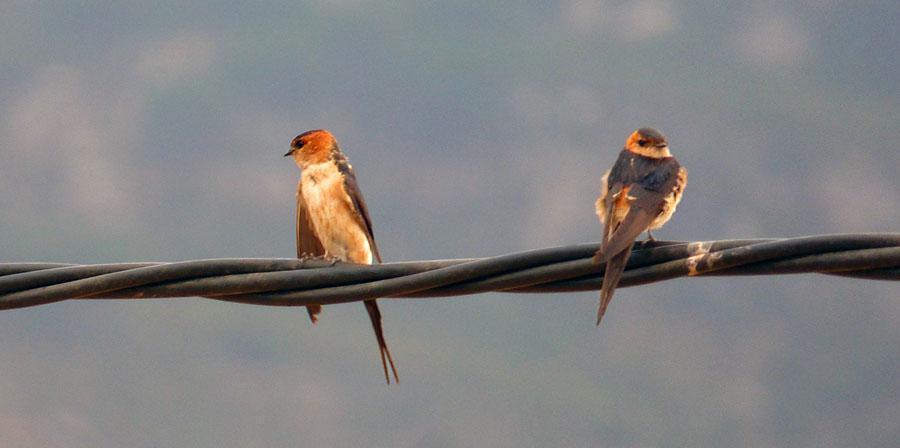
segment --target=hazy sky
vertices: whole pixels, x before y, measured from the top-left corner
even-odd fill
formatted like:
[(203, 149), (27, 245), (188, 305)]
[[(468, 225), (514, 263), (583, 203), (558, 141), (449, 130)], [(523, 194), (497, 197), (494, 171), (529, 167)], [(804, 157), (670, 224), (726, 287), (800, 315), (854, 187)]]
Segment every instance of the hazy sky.
[[(387, 261), (483, 256), (597, 240), (600, 227), (592, 210), (602, 172), (611, 165), (631, 130), (653, 125), (668, 135), (673, 152), (691, 173), (685, 199), (658, 238), (684, 240), (794, 236), (820, 233), (900, 231), (900, 89), (900, 3), (893, 1), (732, 1), (394, 2), (390, 7), (364, 0), (296, 2), (0, 2), (0, 261), (100, 262), (294, 256), (293, 197), (298, 171), (283, 155), (295, 134), (322, 127), (335, 133), (352, 162), (370, 208), (381, 253)], [(600, 328), (593, 326), (598, 294), (517, 295), (495, 294), (439, 300), (382, 300), (386, 332), (403, 381), (385, 388), (371, 326), (360, 303), (327, 307), (315, 329), (303, 310), (257, 307), (202, 300), (67, 302), (0, 314), (0, 446), (322, 446), (895, 446), (900, 428), (900, 288), (891, 283), (805, 275), (783, 277), (688, 279), (620, 290)]]

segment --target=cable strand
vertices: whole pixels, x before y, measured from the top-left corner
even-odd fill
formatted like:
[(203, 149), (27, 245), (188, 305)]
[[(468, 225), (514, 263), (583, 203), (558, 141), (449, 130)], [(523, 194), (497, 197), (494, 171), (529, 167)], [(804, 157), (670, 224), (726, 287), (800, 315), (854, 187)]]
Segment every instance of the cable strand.
[[(272, 306), (293, 306), (340, 303), (385, 297), (402, 298), (448, 297), (497, 291), (521, 293), (546, 293), (594, 290), (600, 288), (604, 266), (590, 261), (599, 245), (593, 243), (533, 250), (480, 259), (434, 260), (364, 265), (337, 263), (320, 259), (243, 258), (198, 260), (168, 263), (152, 262), (84, 265), (56, 263), (0, 263), (0, 309), (22, 308), (73, 299), (145, 299), (169, 297), (204, 297), (217, 300)], [(694, 242), (656, 241), (636, 244), (619, 286), (628, 287), (683, 277), (769, 275), (816, 273), (845, 277), (900, 281), (900, 233), (879, 234), (839, 234), (776, 239), (749, 239)]]

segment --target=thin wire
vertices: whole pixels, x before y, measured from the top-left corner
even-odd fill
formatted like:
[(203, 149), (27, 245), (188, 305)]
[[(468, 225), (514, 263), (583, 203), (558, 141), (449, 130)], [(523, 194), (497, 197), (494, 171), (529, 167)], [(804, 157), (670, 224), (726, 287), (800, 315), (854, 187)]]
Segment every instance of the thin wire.
[[(224, 301), (274, 306), (292, 306), (341, 303), (383, 297), (408, 298), (445, 297), (499, 291), (522, 293), (544, 293), (594, 290), (600, 288), (604, 266), (591, 262), (597, 243), (534, 250), (480, 259), (435, 260), (367, 265), (336, 263), (319, 259), (217, 259), (162, 263), (132, 263), (81, 265), (53, 263), (0, 263), (0, 309), (22, 308), (72, 299), (140, 299), (199, 296)], [(687, 276), (731, 276), (815, 273), (878, 280), (900, 280), (900, 234), (839, 234), (780, 239), (753, 239), (698, 242), (653, 242), (637, 244), (619, 286), (627, 287)]]

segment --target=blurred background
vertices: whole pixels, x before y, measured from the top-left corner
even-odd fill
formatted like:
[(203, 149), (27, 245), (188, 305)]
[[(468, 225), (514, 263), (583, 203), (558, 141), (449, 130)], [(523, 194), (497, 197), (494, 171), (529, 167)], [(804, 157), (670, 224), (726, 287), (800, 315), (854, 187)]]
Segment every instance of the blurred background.
[[(337, 136), (354, 166), (370, 207), (381, 252), (387, 261), (483, 256), (598, 240), (600, 228), (593, 210), (601, 173), (612, 164), (630, 131), (646, 125), (662, 129), (691, 178), (675, 219), (655, 235), (660, 239), (701, 240), (900, 230), (900, 66), (900, 3), (893, 1), (728, 1), (394, 2), (391, 7), (364, 0), (256, 3), (197, 1), (127, 2), (45, 2), (6, 0), (0, 11), (0, 261), (108, 262), (294, 256), (295, 165), (283, 157), (293, 136), (308, 129), (327, 128)], [(403, 382), (386, 388), (370, 323), (361, 304), (329, 306), (313, 329), (304, 310), (230, 304), (198, 299), (106, 302), (73, 301), (0, 313), (0, 429), (3, 447), (310, 446), (845, 446), (894, 447), (900, 436), (900, 289), (892, 283), (805, 275), (751, 278), (683, 279), (619, 291), (600, 329), (594, 326), (598, 294), (517, 295), (493, 294), (441, 300), (382, 300), (386, 330)]]

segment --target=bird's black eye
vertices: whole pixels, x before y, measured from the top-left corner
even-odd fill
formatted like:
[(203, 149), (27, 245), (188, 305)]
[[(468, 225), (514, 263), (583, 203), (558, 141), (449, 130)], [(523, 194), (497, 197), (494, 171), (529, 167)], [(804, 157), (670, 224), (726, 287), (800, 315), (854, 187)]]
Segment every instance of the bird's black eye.
[(638, 141), (638, 145), (642, 147), (648, 146), (647, 145), (647, 140), (641, 139), (639, 140)]

